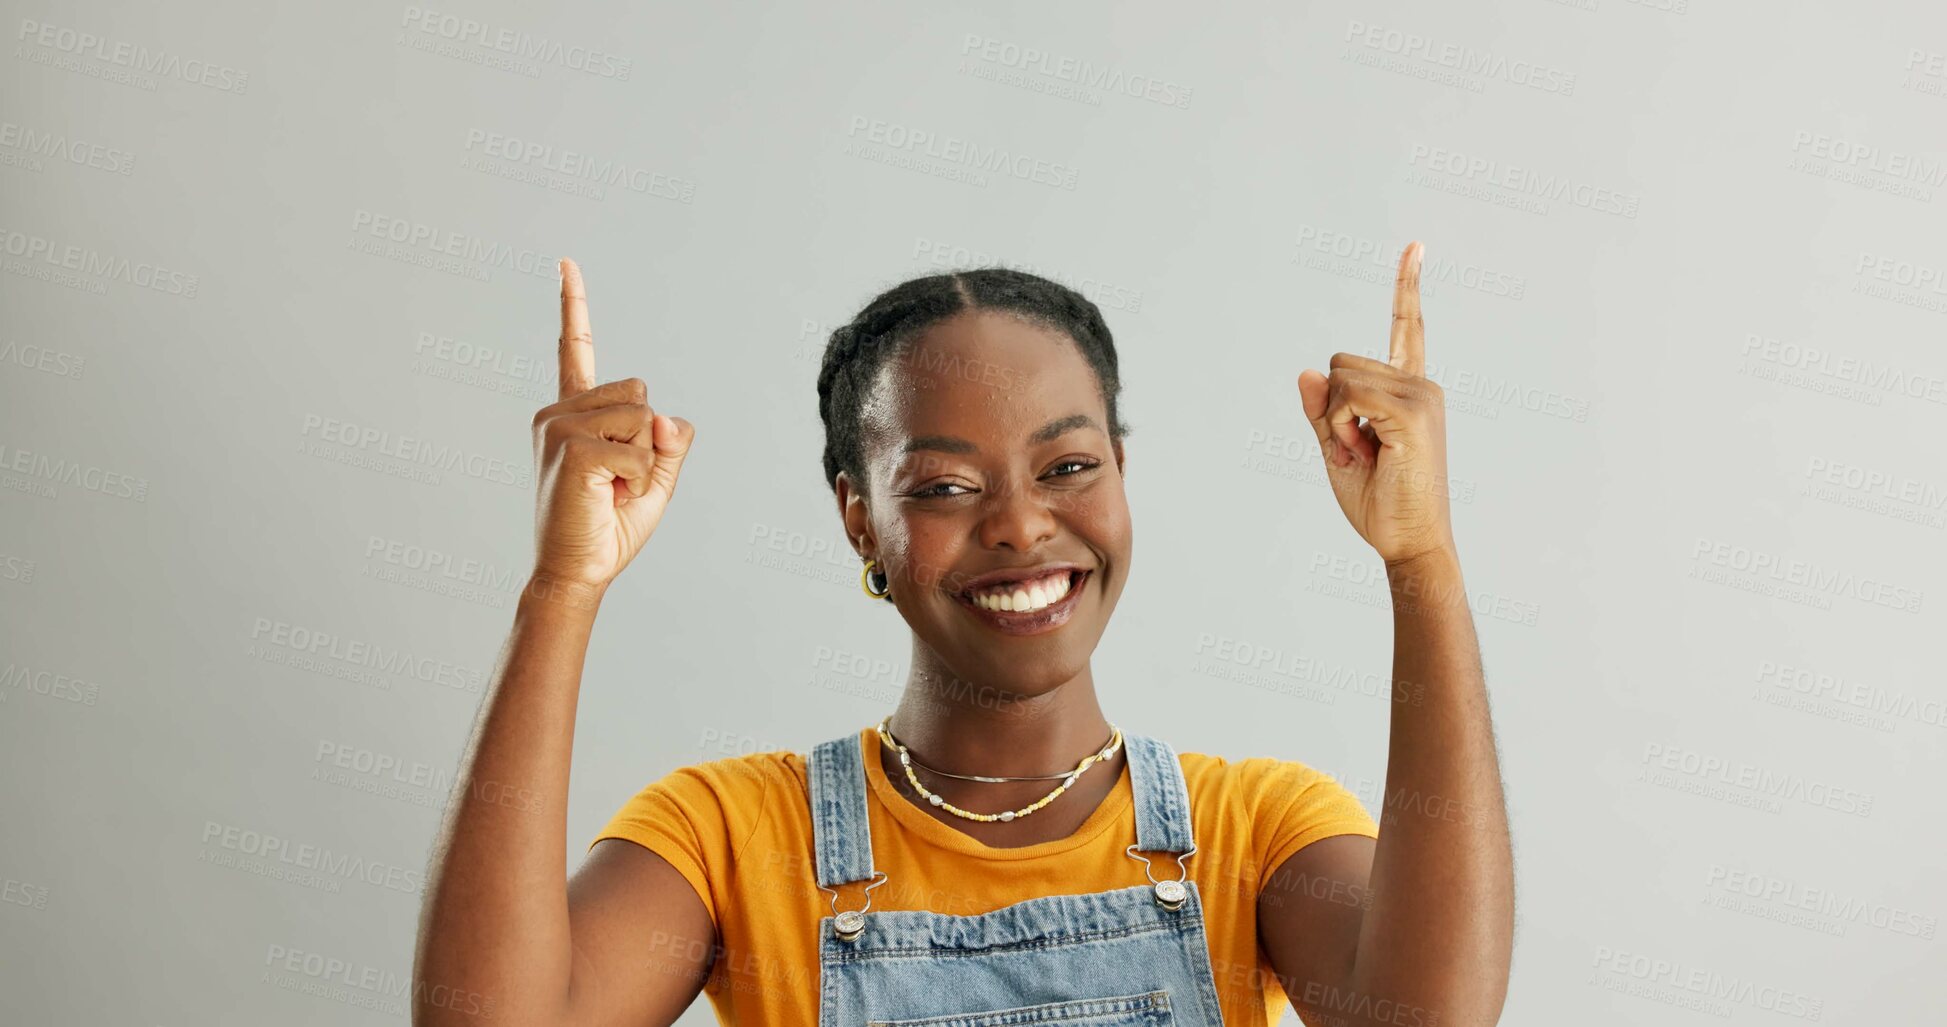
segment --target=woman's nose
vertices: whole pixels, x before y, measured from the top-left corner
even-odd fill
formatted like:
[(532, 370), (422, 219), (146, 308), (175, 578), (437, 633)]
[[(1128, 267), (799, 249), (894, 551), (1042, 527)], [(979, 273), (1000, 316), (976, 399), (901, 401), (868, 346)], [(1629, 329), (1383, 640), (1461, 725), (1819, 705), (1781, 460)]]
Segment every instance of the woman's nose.
[(986, 498), (981, 527), (981, 542), (989, 548), (1005, 545), (1021, 552), (1029, 551), (1055, 535), (1059, 519), (1055, 498), (1036, 486), (1011, 483), (998, 491), (990, 490)]

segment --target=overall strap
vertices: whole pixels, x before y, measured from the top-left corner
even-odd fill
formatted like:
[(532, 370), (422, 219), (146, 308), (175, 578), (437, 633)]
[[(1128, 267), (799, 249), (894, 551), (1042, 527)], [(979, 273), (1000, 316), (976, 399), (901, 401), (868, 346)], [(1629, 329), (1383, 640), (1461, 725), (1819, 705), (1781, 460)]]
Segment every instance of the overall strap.
[(817, 885), (829, 887), (874, 877), (869, 820), (868, 793), (859, 732), (854, 731), (818, 744), (811, 753), (808, 765), (811, 812), (814, 836)]
[(1177, 753), (1165, 740), (1124, 730), (1124, 739), (1136, 814), (1137, 849), (1145, 851), (1187, 852), (1195, 848), (1187, 789)]

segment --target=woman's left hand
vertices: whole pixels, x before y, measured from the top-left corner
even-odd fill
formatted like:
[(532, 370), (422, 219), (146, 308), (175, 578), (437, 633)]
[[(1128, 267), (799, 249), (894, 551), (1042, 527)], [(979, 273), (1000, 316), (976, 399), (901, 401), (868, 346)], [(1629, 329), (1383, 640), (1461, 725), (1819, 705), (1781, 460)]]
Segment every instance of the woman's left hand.
[(1391, 566), (1453, 545), (1448, 495), (1443, 389), (1425, 376), (1424, 337), (1420, 306), (1419, 281), (1423, 246), (1415, 240), (1402, 253), (1396, 283), (1388, 362), (1339, 351), (1331, 357), (1329, 376), (1307, 368), (1298, 378), (1302, 406), (1320, 441), (1327, 474), (1337, 500), (1352, 526)]

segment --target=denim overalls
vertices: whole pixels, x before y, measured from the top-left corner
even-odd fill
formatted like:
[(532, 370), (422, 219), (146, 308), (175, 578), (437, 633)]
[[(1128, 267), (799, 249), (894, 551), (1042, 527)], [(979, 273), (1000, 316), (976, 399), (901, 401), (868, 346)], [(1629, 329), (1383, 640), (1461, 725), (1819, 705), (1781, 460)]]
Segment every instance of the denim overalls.
[[(1008, 1027), (1023, 1025), (1222, 1027), (1199, 894), (1183, 863), (1195, 850), (1187, 791), (1176, 752), (1163, 740), (1123, 731), (1136, 819), (1136, 844), (1129, 847), (1132, 879), (1138, 863), (1149, 881), (1097, 893), (1041, 896), (976, 915), (948, 915), (919, 910), (870, 911), (870, 890), (886, 882), (886, 872), (874, 870), (868, 815), (869, 796), (858, 731), (817, 745), (810, 756), (809, 780), (818, 887), (831, 893), (834, 915), (821, 918), (819, 952), (821, 1001), (818, 1027)], [(1177, 853), (1182, 878), (1158, 880), (1138, 851)], [(839, 912), (837, 885), (870, 879), (863, 902)]]

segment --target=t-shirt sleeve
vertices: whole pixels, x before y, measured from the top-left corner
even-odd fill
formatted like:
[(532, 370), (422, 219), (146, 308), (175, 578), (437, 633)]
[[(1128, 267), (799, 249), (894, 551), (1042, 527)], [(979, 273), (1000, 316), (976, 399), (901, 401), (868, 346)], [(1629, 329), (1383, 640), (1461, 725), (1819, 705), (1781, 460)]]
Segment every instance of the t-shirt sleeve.
[(768, 785), (758, 774), (730, 772), (723, 761), (678, 767), (629, 798), (590, 843), (589, 848), (609, 837), (633, 841), (664, 858), (689, 882), (710, 913), (713, 923), (718, 923), (718, 900), (712, 884), (723, 880), (740, 843), (748, 839), (754, 824), (748, 822), (751, 812), (761, 810)]
[(1282, 862), (1314, 841), (1333, 836), (1350, 834), (1378, 838), (1378, 825), (1357, 797), (1330, 775), (1300, 762), (1268, 759), (1262, 773), (1259, 821), (1254, 829), (1265, 845), (1258, 886), (1263, 891)]

